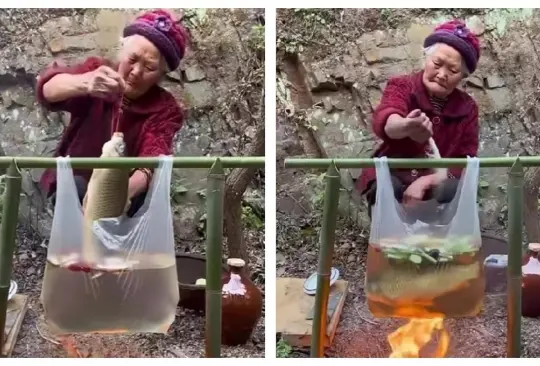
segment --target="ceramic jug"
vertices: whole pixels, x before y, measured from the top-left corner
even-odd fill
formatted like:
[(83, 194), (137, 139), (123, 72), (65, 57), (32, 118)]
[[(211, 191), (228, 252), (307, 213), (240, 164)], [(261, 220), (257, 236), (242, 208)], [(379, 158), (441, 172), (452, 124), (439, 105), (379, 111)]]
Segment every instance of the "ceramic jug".
[(540, 261), (539, 257), (540, 251), (540, 243), (529, 243), (527, 252), (524, 257), (522, 269), (522, 316), (529, 317), (540, 317)]
[(228, 258), (227, 263), (229, 268), (229, 272), (223, 276), (222, 297), (222, 344), (232, 346), (244, 344), (249, 340), (254, 329), (262, 314), (263, 299), (262, 293), (251, 280), (242, 274), (242, 270), (245, 265), (244, 260), (236, 258)]

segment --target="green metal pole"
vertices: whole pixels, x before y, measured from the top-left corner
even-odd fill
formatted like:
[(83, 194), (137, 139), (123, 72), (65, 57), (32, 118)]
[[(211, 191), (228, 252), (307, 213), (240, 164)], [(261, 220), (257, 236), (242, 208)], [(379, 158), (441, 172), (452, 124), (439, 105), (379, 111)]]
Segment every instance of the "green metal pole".
[(222, 277), (221, 279), (222, 257), (223, 221), (224, 189), (224, 181), (225, 177), (223, 167), (220, 160), (218, 158), (210, 170), (208, 177), (207, 190), (207, 237), (206, 260), (206, 358), (219, 358), (221, 349), (222, 307)]
[(522, 259), (523, 237), (523, 211), (524, 189), (524, 171), (521, 162), (521, 158), (517, 158), (509, 173), (508, 197), (508, 237), (509, 245), (507, 282), (507, 357), (512, 358), (519, 358), (521, 351), (521, 299), (522, 277)]
[[(115, 168), (154, 168), (159, 166), (159, 158), (145, 157), (141, 158), (137, 157), (127, 157), (123, 158), (70, 158), (71, 167), (78, 169)], [(28, 157), (0, 157), (0, 168), (7, 168), (14, 159), (19, 168), (56, 168), (56, 158)], [(224, 157), (220, 158), (223, 168), (246, 168), (251, 167), (264, 168), (265, 164), (265, 157)], [(173, 166), (176, 168), (203, 168), (207, 169), (211, 168), (216, 161), (217, 157), (173, 157)]]
[(329, 167), (326, 174), (326, 185), (324, 202), (323, 221), (320, 235), (319, 256), (314, 318), (312, 328), (311, 358), (320, 358), (324, 357), (324, 350), (327, 327), (328, 304), (330, 289), (330, 279), (334, 248), (335, 234), (337, 219), (339, 199), (340, 179), (340, 174), (333, 162)]
[(4, 334), (7, 312), (7, 300), (9, 291), (12, 272), (12, 265), (18, 217), (19, 202), (21, 189), (21, 174), (13, 159), (6, 175), (6, 189), (4, 195), (2, 217), (2, 221), (0, 231), (0, 356), (3, 352), (5, 339)]
[[(350, 158), (336, 159), (301, 159), (291, 158), (285, 160), (285, 168), (292, 168), (317, 169), (325, 168), (333, 162), (338, 169), (347, 168), (353, 168), (374, 167), (374, 160), (370, 158), (354, 159)], [(463, 158), (421, 159), (412, 159), (390, 158), (387, 160), (390, 168), (426, 168), (449, 167), (465, 167), (467, 164), (467, 159)], [(481, 167), (511, 167), (515, 161), (515, 157), (484, 157), (479, 159)], [(540, 156), (528, 156), (519, 158), (523, 167), (535, 166), (540, 166)]]

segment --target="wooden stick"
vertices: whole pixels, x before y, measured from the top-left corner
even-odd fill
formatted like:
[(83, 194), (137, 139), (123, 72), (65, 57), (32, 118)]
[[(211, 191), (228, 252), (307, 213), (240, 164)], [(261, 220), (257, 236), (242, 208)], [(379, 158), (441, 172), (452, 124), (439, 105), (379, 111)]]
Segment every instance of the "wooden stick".
[[(433, 138), (429, 138), (428, 142), (431, 150), (433, 154), (429, 157), (435, 159), (440, 159), (442, 158), (440, 154), (440, 152)], [(446, 168), (435, 168), (434, 170), (435, 174), (436, 174), (442, 177), (446, 177), (447, 175), (448, 169)]]

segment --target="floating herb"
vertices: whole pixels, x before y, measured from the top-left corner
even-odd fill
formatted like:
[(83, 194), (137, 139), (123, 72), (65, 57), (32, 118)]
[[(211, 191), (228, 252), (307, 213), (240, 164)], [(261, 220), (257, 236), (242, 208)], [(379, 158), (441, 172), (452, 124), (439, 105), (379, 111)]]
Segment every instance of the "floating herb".
[(387, 240), (382, 243), (382, 250), (386, 258), (391, 260), (400, 262), (407, 261), (419, 265), (423, 263), (430, 263), (434, 264), (441, 263), (445, 263), (455, 259), (456, 256), (473, 255), (479, 249), (471, 244), (473, 242), (471, 237), (458, 237), (434, 238), (427, 235), (413, 235), (400, 241), (394, 240)]

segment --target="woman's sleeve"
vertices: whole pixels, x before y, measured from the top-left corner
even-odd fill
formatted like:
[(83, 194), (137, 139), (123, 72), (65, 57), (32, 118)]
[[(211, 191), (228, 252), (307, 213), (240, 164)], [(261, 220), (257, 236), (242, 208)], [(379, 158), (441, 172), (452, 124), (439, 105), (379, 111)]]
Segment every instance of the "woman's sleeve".
[(409, 78), (405, 77), (399, 77), (390, 79), (384, 91), (382, 98), (373, 115), (373, 120), (372, 124), (374, 133), (380, 138), (385, 141), (389, 141), (390, 139), (385, 132), (385, 127), (388, 117), (393, 114), (397, 114), (403, 117), (407, 116), (409, 112), (409, 102), (412, 91), (412, 84)]
[(146, 125), (143, 130), (142, 143), (141, 149), (139, 153), (139, 157), (156, 157), (160, 155), (169, 155), (173, 153), (173, 140), (176, 133), (180, 130), (183, 125), (184, 117), (184, 112), (180, 106), (175, 102), (162, 113), (157, 115), (146, 122)]
[(43, 91), (43, 86), (55, 76), (61, 74), (65, 74), (80, 75), (95, 70), (104, 63), (100, 58), (93, 57), (86, 60), (84, 63), (72, 66), (67, 66), (62, 60), (56, 60), (40, 73), (36, 89), (38, 102), (47, 109), (51, 111), (66, 111), (70, 113), (81, 106), (81, 105), (87, 97), (83, 97), (71, 98), (60, 102), (50, 103), (44, 98)]
[[(451, 157), (460, 158), (466, 158), (467, 156), (476, 157), (478, 153), (479, 145), (479, 121), (478, 123), (479, 111), (476, 102), (472, 101), (472, 108), (470, 113), (466, 120), (463, 123), (463, 130), (461, 135), (462, 137), (458, 142), (458, 146), (456, 146), (456, 153)], [(460, 177), (463, 171), (461, 167), (451, 168), (448, 171), (451, 176), (456, 177)]]

